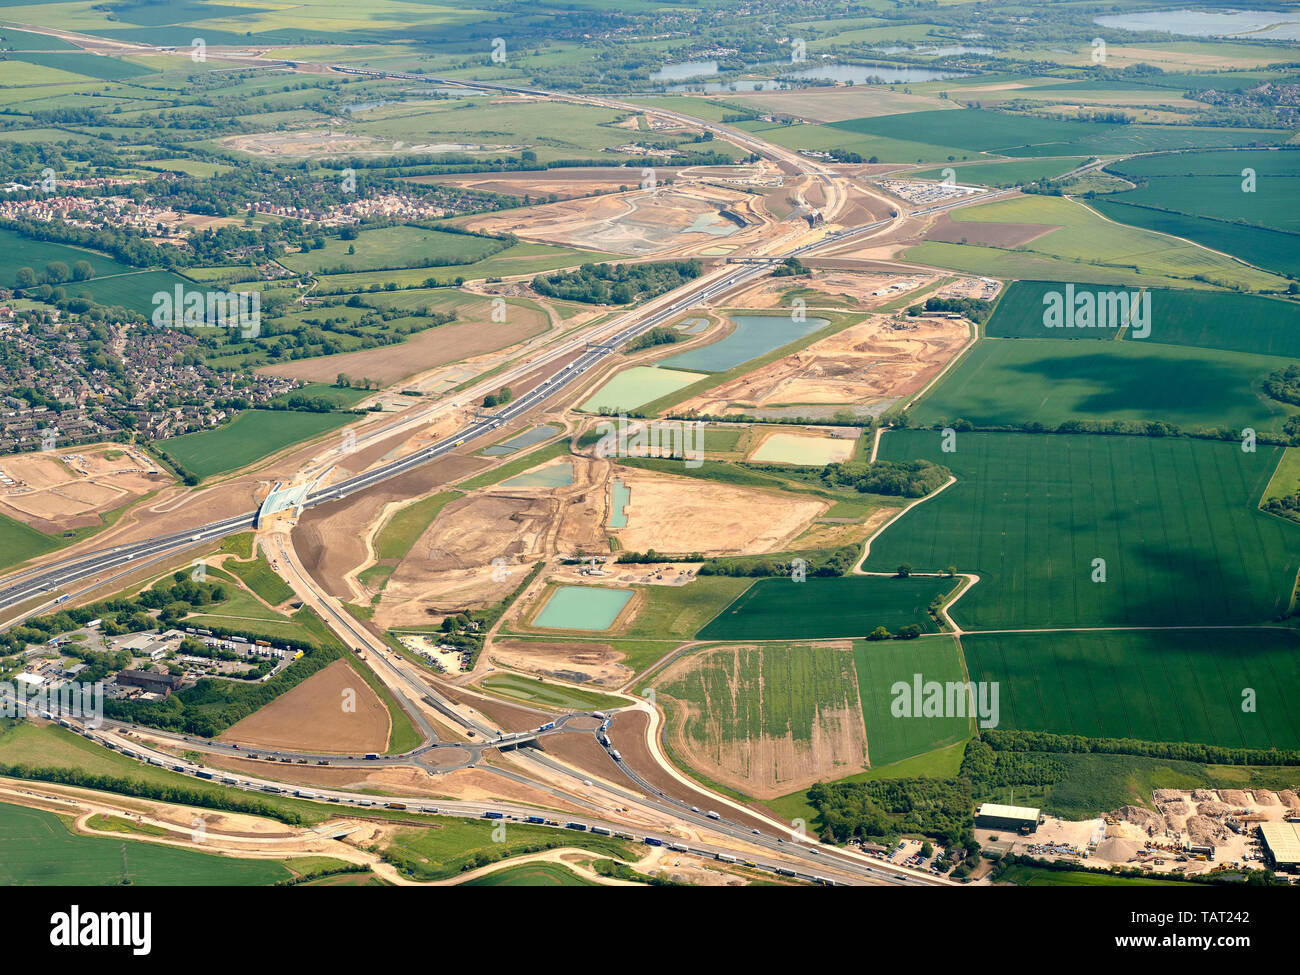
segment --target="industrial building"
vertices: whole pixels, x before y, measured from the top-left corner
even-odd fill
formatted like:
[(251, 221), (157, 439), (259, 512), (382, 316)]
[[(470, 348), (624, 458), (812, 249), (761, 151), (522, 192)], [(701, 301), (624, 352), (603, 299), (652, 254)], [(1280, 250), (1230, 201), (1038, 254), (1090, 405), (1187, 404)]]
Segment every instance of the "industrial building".
[(158, 693), (166, 697), (181, 686), (182, 677), (148, 671), (128, 670), (123, 670), (116, 676), (116, 683), (120, 685), (138, 686), (151, 693)]
[(983, 803), (977, 810), (975, 816), (975, 824), (977, 828), (986, 829), (1013, 830), (1026, 834), (1036, 832), (1039, 824), (1040, 812), (1038, 808), (1021, 807), (989, 803)]
[(1267, 822), (1260, 825), (1260, 834), (1265, 853), (1275, 869), (1292, 872), (1300, 871), (1300, 823), (1290, 822)]

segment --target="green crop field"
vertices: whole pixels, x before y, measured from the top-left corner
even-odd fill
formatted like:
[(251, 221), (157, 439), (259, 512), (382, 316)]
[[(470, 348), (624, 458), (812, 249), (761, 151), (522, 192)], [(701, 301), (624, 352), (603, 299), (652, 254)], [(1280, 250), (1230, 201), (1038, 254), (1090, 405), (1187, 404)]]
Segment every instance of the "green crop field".
[(956, 585), (952, 579), (929, 577), (890, 578), (850, 576), (846, 577), (810, 577), (799, 584), (788, 578), (760, 579), (698, 632), (697, 639), (709, 640), (826, 638), (864, 636), (883, 625), (892, 632), (904, 625), (915, 624), (927, 632), (938, 629), (927, 610), (933, 599), (946, 594)]
[(241, 859), (160, 846), (138, 840), (76, 835), (69, 830), (62, 818), (49, 812), (0, 803), (0, 883), (10, 886), (107, 886), (129, 884), (147, 886), (241, 886), (268, 885), (294, 876), (284, 865), (273, 861)]
[[(1227, 221), (1210, 219), (1190, 214), (1178, 213), (1130, 203), (1125, 198), (1113, 199), (1102, 198), (1093, 201), (1093, 206), (1105, 217), (1131, 226), (1193, 241), (1206, 247), (1230, 254), (1248, 263), (1270, 271), (1293, 276), (1300, 274), (1300, 234), (1283, 232), (1262, 227), (1253, 227)], [(1187, 188), (1187, 192), (1194, 195), (1200, 192), (1198, 188)], [(1282, 199), (1275, 199), (1274, 204), (1280, 204)]]
[(232, 422), (216, 429), (185, 435), (160, 442), (160, 447), (178, 462), (201, 479), (247, 466), (287, 446), (319, 435), (344, 425), (355, 418), (347, 414), (252, 410), (241, 412)]
[(281, 263), (299, 272), (310, 271), (314, 273), (346, 273), (376, 269), (429, 267), (447, 265), (472, 264), (505, 249), (508, 242), (405, 225), (361, 232), (353, 241), (329, 237), (323, 248), (285, 256)]
[(447, 819), (436, 829), (405, 829), (396, 831), (386, 842), (383, 855), (401, 871), (414, 879), (425, 881), (445, 879), (467, 869), (471, 869), (527, 852), (571, 846), (624, 858), (629, 854), (625, 841), (587, 834), (512, 823), (505, 827), (505, 841), (500, 843), (493, 835), (500, 826), (491, 822)]
[(1279, 275), (1245, 266), (1233, 258), (1201, 246), (1147, 230), (1112, 221), (1080, 201), (1062, 197), (1031, 195), (961, 208), (950, 213), (955, 226), (969, 226), (971, 237), (997, 229), (978, 226), (989, 223), (1058, 227), (1015, 247), (996, 244), (925, 242), (908, 249), (904, 256), (925, 263), (1011, 278), (1067, 279), (1081, 277), (1100, 282), (1115, 282), (1152, 287), (1239, 287), (1249, 290), (1285, 290), (1287, 282)]
[(627, 703), (624, 699), (545, 682), (539, 678), (512, 674), (499, 674), (486, 677), (480, 682), (480, 686), (489, 692), (542, 707), (571, 711), (619, 707)]
[[(14, 287), (18, 269), (30, 266), (40, 277), (47, 263), (59, 261), (71, 267), (83, 259), (91, 264), (96, 278), (128, 272), (134, 269), (98, 252), (49, 241), (37, 240), (23, 236), (9, 229), (0, 229), (0, 253), (4, 254), (0, 266), (0, 287)], [(92, 279), (88, 281), (62, 283), (69, 289), (93, 289), (96, 282)]]
[(1297, 165), (1300, 154), (1293, 151), (1245, 151), (1191, 153), (1130, 159), (1107, 166), (1139, 186), (1097, 201), (1097, 208), (1108, 217), (1135, 226), (1184, 237), (1265, 268), (1293, 275), (1300, 269), (1300, 214), (1292, 204), (1300, 175)]
[[(1263, 383), (1280, 363), (1273, 357), (1179, 346), (1149, 345), (1146, 340), (1091, 342), (1051, 338), (1034, 341), (986, 338), (978, 343), (951, 373), (910, 412), (917, 425), (950, 424), (962, 418), (979, 426), (1014, 426), (1035, 422), (1052, 429), (1071, 419), (1163, 421), (1185, 429), (1230, 429), (1235, 436), (1244, 428), (1280, 432), (1283, 423), (1300, 409), (1276, 401), (1263, 392)], [(1041, 329), (1049, 335), (1067, 335), (1069, 330)], [(1114, 336), (1114, 330), (1093, 329)]]
[(1154, 125), (1130, 125), (1054, 119), (974, 109), (958, 112), (939, 110), (832, 122), (831, 127), (848, 132), (944, 145), (956, 145), (971, 151), (1028, 157), (1091, 154), (1115, 154), (1170, 149), (1251, 145), (1273, 145), (1286, 141), (1287, 134), (1281, 130), (1239, 129)]
[(899, 696), (894, 691), (895, 684), (902, 682), (912, 687), (915, 675), (920, 675), (922, 682), (961, 682), (965, 680), (956, 643), (951, 637), (943, 636), (907, 641), (854, 641), (853, 652), (866, 730), (870, 765), (874, 768), (922, 755), (964, 740), (970, 735), (970, 717), (921, 715), (895, 716), (894, 705)]
[(778, 644), (750, 647), (705, 649), (686, 670), (675, 669), (671, 675), (655, 684), (658, 695), (691, 705), (673, 716), (682, 724), (683, 735), (704, 749), (737, 742), (792, 738), (797, 742), (812, 742), (821, 713), (859, 710), (853, 655), (840, 647), (823, 644)]
[(9, 55), (10, 59), (46, 68), (60, 70), (98, 80), (114, 81), (157, 73), (155, 69), (149, 68), (118, 58), (104, 57), (89, 53), (56, 51), (35, 53), (27, 52)]
[(377, 291), (389, 282), (400, 288), (412, 288), (424, 285), (429, 281), (442, 286), (453, 284), (459, 279), (470, 280), (517, 275), (534, 275), (541, 272), (618, 258), (618, 255), (542, 244), (521, 243), (513, 245), (473, 263), (463, 264), (320, 275), (321, 287), (325, 293), (362, 292), (372, 288)]
[(45, 534), (21, 522), (0, 514), (0, 568), (7, 568), (59, 547), (60, 540)]
[[(1294, 749), (1300, 746), (1300, 673), (1295, 666), (1300, 636), (1284, 629), (1147, 630), (1039, 633), (965, 634), (963, 645), (972, 680), (998, 682), (1002, 728), (1157, 741), (1184, 741), (1232, 747)], [(1243, 692), (1254, 691), (1251, 711), (1245, 707)]]
[(272, 606), (280, 604), (293, 597), (293, 590), (281, 577), (274, 572), (264, 557), (260, 557), (253, 561), (243, 563), (230, 558), (221, 565), (224, 569), (239, 577), (247, 587)]
[[(1258, 623), (1287, 611), (1300, 560), (1300, 527), (1262, 513), (1255, 507), (1281, 456), (1282, 448), (1262, 446), (1246, 454), (1238, 444), (1180, 438), (996, 433), (958, 433), (955, 452), (943, 453), (939, 431), (905, 430), (884, 433), (879, 458), (897, 461), (924, 459), (950, 467), (958, 482), (914, 507), (875, 539), (865, 567), (882, 572), (908, 561), (916, 571), (936, 571), (950, 565), (979, 575), (981, 580), (950, 609), (952, 617), (965, 628)], [(1106, 582), (1093, 582), (1094, 559), (1105, 558)]]
[[(1151, 289), (1151, 333), (1146, 339), (1133, 339), (1126, 333), (1118, 337), (1114, 329), (1073, 329), (1044, 327), (1045, 296), (1050, 292), (1065, 294), (1066, 282), (1021, 280), (1010, 283), (984, 328), (989, 337), (1020, 338), (1130, 340), (1136, 344), (1159, 343), (1276, 356), (1300, 357), (1300, 303), (1279, 298), (1206, 291)], [(1076, 294), (1082, 291), (1113, 290), (1110, 286), (1073, 282)]]
[(445, 505), (461, 495), (457, 492), (448, 491), (438, 493), (422, 499), (399, 510), (387, 520), (375, 537), (374, 550), (378, 559), (402, 559), (409, 553), (415, 542), (434, 520)]

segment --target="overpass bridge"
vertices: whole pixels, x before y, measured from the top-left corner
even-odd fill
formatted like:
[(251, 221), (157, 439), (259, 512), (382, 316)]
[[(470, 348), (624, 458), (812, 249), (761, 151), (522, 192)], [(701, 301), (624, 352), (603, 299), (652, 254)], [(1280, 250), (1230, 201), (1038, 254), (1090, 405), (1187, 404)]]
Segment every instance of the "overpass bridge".
[(333, 470), (333, 465), (309, 482), (284, 486), (282, 482), (277, 482), (260, 507), (254, 519), (254, 528), (260, 528), (268, 516), (291, 509), (295, 509), (295, 517), (301, 515), (301, 510), (313, 489)]

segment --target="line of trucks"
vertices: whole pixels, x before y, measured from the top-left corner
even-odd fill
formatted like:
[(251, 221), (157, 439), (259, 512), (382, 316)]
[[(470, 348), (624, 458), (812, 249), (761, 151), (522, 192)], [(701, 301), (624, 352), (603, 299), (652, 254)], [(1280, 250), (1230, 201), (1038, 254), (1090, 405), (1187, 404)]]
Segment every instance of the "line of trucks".
[[(802, 875), (788, 868), (763, 865), (728, 854), (690, 848), (682, 844), (644, 835), (639, 841), (650, 847), (664, 847), (675, 852), (691, 853), (712, 858), (719, 862), (740, 865), (773, 872), (781, 876), (804, 879), (825, 886), (842, 885), (832, 879), (813, 875)], [(637, 842), (637, 837), (632, 834), (613, 830), (607, 827), (571, 821), (563, 824), (539, 815), (529, 815), (519, 820), (526, 824), (566, 829)], [(289, 789), (265, 783), (259, 790), (271, 794), (290, 794), (299, 799), (351, 804), (360, 807), (373, 807), (380, 804), (374, 800), (357, 798), (345, 799), (335, 796), (325, 796), (303, 789)], [(162, 761), (115, 744), (86, 730), (79, 730), (80, 734), (128, 757), (137, 759), (159, 767), (166, 767)], [(174, 763), (170, 770), (183, 774), (191, 774), (204, 780), (217, 780), (217, 774), (205, 769), (190, 769)], [(254, 784), (223, 774), (219, 780), (221, 784), (246, 788), (257, 788)], [(495, 810), (485, 810), (480, 817), (489, 820), (505, 820), (506, 814)], [(382, 808), (399, 811), (410, 808), (405, 802), (384, 802)], [(417, 806), (414, 811), (429, 814), (441, 814), (437, 806)], [(720, 820), (719, 814), (709, 809), (706, 814), (711, 819)], [(60, 719), (59, 724), (72, 730), (70, 723)], [(457, 810), (445, 810), (443, 815), (457, 815)]]

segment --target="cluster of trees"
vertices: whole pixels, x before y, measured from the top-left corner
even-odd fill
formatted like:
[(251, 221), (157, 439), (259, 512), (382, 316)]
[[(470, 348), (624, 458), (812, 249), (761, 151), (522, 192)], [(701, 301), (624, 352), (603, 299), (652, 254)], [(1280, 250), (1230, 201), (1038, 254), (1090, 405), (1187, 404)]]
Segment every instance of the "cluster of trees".
[(892, 639), (905, 640), (916, 639), (924, 632), (919, 624), (907, 624), (899, 628), (898, 633), (892, 633), (882, 625), (877, 627), (866, 636), (867, 641), (880, 641)]
[(832, 148), (825, 151), (837, 162), (847, 164), (860, 164), (864, 163), (875, 164), (879, 161), (877, 156), (873, 155), (867, 158), (865, 158), (859, 153), (841, 148)]
[(925, 461), (898, 462), (878, 460), (873, 462), (852, 461), (825, 465), (818, 476), (828, 488), (852, 488), (860, 492), (913, 498), (926, 496), (941, 487), (953, 475), (948, 468)]
[(683, 334), (674, 328), (667, 326), (656, 326), (628, 343), (624, 350), (628, 353), (660, 345), (676, 343), (681, 340)]
[(86, 260), (77, 260), (71, 269), (64, 261), (53, 261), (46, 264), (43, 272), (39, 274), (29, 266), (20, 267), (15, 274), (15, 286), (20, 289), (33, 289), (39, 284), (47, 284), (54, 285), (69, 282), (83, 282), (91, 280), (95, 274), (93, 266)]
[(511, 402), (514, 397), (512, 389), (508, 386), (503, 386), (494, 394), (489, 394), (483, 398), (483, 407), (491, 408)]
[(1276, 400), (1291, 404), (1300, 405), (1300, 366), (1292, 364), (1283, 369), (1277, 370), (1270, 374), (1265, 382), (1265, 390), (1269, 396)]
[[(758, 556), (754, 557), (711, 558), (704, 561), (697, 574), (745, 577), (790, 576), (792, 571), (791, 562), (794, 556), (787, 558)], [(858, 548), (850, 545), (827, 551), (810, 551), (797, 555), (806, 562), (805, 571), (809, 577), (831, 577), (845, 575), (855, 562), (860, 552)]]
[(681, 260), (630, 265), (614, 264), (584, 264), (577, 270), (537, 276), (532, 283), (533, 290), (546, 297), (597, 304), (626, 304), (645, 298), (651, 298), (675, 289), (703, 273), (699, 260)]
[(817, 783), (808, 790), (807, 798), (818, 814), (823, 841), (844, 843), (853, 840), (885, 842), (904, 834), (928, 836), (944, 844), (953, 856), (960, 850), (968, 856), (978, 855), (979, 848), (973, 837), (973, 796), (970, 779), (960, 777), (956, 779), (910, 778), (861, 782)]
[(811, 270), (796, 257), (789, 257), (780, 265), (775, 268), (772, 273), (771, 277), (800, 276), (810, 274)]
[(1065, 780), (1068, 773), (1067, 765), (1058, 758), (1046, 753), (1030, 752), (998, 751), (985, 741), (975, 738), (967, 744), (959, 774), (971, 780), (976, 795), (988, 794), (992, 789), (1010, 786), (1046, 786)]
[(982, 299), (954, 297), (930, 297), (922, 304), (913, 305), (908, 308), (908, 316), (918, 317), (924, 311), (950, 312), (961, 314), (973, 322), (980, 323), (986, 322), (992, 312), (994, 302)]

